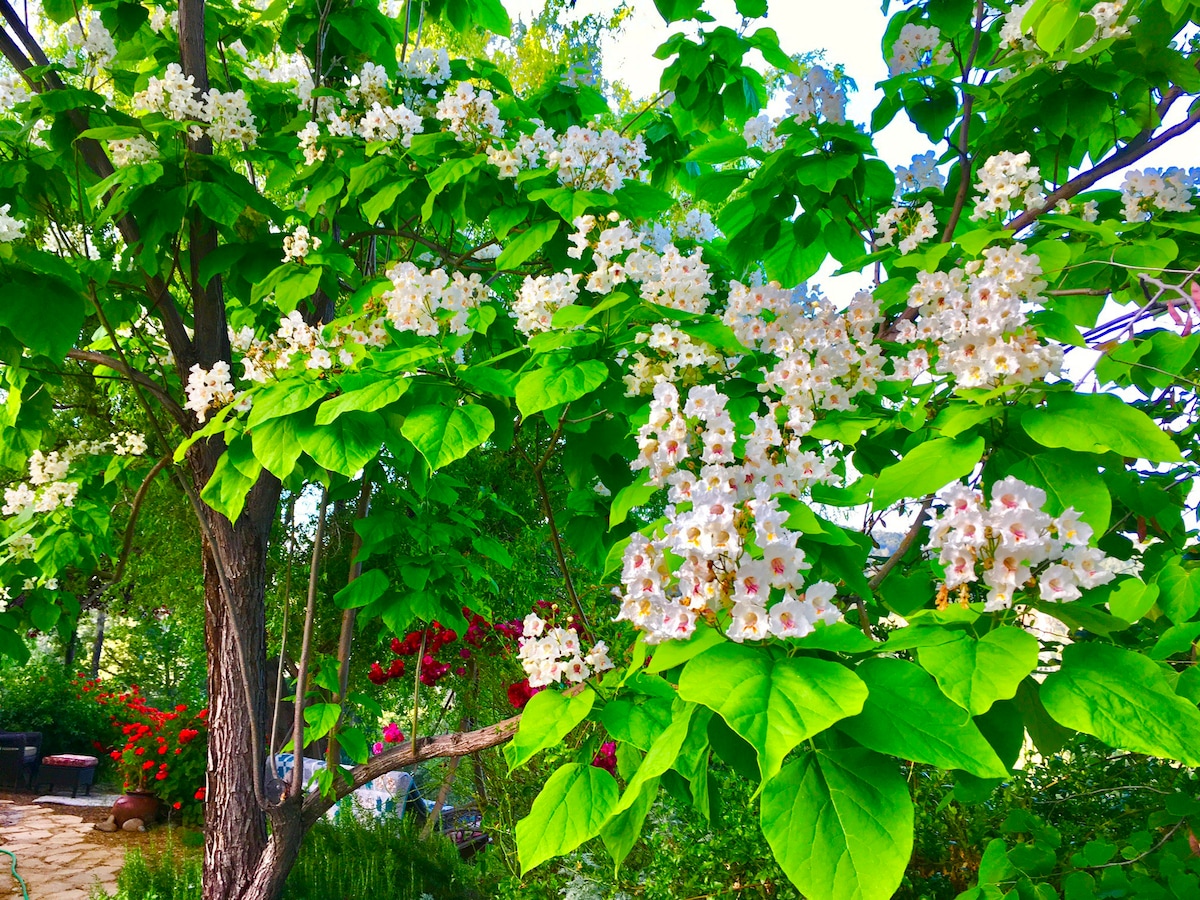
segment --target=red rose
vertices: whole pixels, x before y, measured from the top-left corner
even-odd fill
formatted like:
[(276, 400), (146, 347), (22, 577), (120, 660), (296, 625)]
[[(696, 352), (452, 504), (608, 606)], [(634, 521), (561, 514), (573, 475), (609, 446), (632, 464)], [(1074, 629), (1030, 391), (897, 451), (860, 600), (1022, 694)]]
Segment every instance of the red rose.
[(155, 762), (148, 760), (143, 763), (142, 769), (145, 770), (153, 769), (155, 766)]
[(206, 791), (205, 787), (201, 787), (195, 792), (194, 798), (201, 801), (205, 800)]

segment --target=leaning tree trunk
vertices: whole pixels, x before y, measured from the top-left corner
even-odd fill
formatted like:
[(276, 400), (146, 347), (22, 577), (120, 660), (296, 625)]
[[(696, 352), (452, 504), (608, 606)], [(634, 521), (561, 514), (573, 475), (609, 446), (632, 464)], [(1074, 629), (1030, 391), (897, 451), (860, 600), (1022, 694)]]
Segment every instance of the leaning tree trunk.
[[(276, 479), (264, 475), (251, 492), (236, 526), (212, 510), (205, 510), (210, 532), (218, 545), (216, 557), (207, 541), (204, 550), (205, 616), (208, 660), (209, 740), (205, 824), (206, 836), (203, 869), (203, 900), (240, 900), (251, 897), (250, 886), (267, 850), (266, 818), (254, 791), (254, 771), (263, 761), (263, 747), (256, 747), (251, 734), (265, 735), (267, 702), (265, 636), (265, 599), (267, 546), (281, 487)], [(231, 596), (223, 595), (216, 559), (224, 563)], [(245, 676), (249, 682), (250, 708), (239, 657), (245, 653)], [(234, 633), (235, 626), (240, 631), (241, 649)], [(274, 900), (275, 895), (260, 895), (262, 900)]]

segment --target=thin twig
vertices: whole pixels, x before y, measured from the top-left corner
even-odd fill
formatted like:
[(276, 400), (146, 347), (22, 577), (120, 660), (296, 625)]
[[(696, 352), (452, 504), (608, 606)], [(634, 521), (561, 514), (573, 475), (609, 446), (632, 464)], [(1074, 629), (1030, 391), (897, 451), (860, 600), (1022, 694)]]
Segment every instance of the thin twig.
[(302, 794), (304, 781), (304, 710), (307, 693), (308, 670), (311, 656), (316, 600), (320, 572), (322, 547), (328, 500), (328, 487), (323, 485), (311, 557), (310, 572), (301, 652), (298, 667), (294, 704), (293, 731), (293, 764), (291, 794), (296, 797)]

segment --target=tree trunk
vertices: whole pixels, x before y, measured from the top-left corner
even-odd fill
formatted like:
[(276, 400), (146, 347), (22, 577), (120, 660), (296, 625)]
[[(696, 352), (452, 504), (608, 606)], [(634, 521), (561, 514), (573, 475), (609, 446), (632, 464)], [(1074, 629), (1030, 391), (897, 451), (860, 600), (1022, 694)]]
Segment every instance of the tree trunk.
[[(268, 847), (265, 815), (256, 800), (253, 771), (264, 762), (264, 747), (256, 747), (251, 735), (265, 736), (266, 714), (265, 593), (267, 546), (278, 503), (280, 483), (265, 474), (251, 491), (239, 521), (233, 526), (222, 516), (207, 510), (208, 524), (226, 568), (226, 581), (233, 596), (223, 597), (212, 546), (204, 546), (205, 612), (210, 726), (205, 814), (206, 834), (203, 873), (204, 900), (240, 900), (253, 896), (248, 892), (258, 870), (270, 860), (263, 857)], [(251, 704), (248, 710), (238, 645), (234, 633), (234, 622), (240, 630)], [(273, 853), (271, 857), (290, 866), (296, 852)], [(278, 836), (287, 843), (293, 829), (283, 828)], [(263, 900), (273, 900), (278, 894), (255, 894)], [(298, 845), (298, 825), (293, 834)]]

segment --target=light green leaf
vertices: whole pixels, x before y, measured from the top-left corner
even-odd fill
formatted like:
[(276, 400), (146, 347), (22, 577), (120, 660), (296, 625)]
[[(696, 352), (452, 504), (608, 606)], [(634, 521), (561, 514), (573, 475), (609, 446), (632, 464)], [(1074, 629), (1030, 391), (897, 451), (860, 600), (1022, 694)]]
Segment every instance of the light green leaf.
[(334, 595), (334, 600), (340, 609), (360, 608), (366, 606), (382, 597), (389, 584), (389, 580), (386, 574), (380, 569), (372, 569), (361, 574)]
[(381, 379), (358, 389), (348, 391), (322, 404), (317, 413), (316, 422), (317, 426), (329, 424), (344, 412), (355, 410), (366, 412), (373, 412), (399, 399), (408, 389), (410, 382), (405, 377)]
[(490, 437), (495, 425), (493, 414), (485, 407), (476, 403), (460, 406), (425, 405), (416, 408), (407, 416), (401, 429), (402, 434), (412, 442), (433, 470), (437, 470), (463, 457)]
[(509, 239), (495, 264), (498, 270), (516, 268), (536, 254), (554, 235), (561, 224), (559, 220), (537, 222)]
[(1195, 705), (1177, 695), (1168, 682), (1161, 667), (1141, 654), (1109, 645), (1096, 643), (1075, 643), (1064, 648), (1061, 669), (1047, 677), (1040, 690), (1041, 700), (1049, 714), (1062, 725), (1095, 736), (1112, 747), (1180, 761), (1189, 766), (1200, 766), (1200, 713)]
[(306, 744), (324, 737), (334, 728), (340, 716), (341, 709), (339, 705), (334, 703), (315, 703), (304, 707), (304, 717), (307, 724), (304, 734), (304, 739)]
[(984, 714), (997, 700), (1010, 699), (1015, 695), (1022, 679), (1037, 667), (1039, 646), (1037, 639), (1023, 629), (1004, 625), (989, 632), (981, 640), (965, 634), (958, 640), (922, 647), (919, 651), (919, 664), (934, 676), (945, 695), (973, 715)]
[(913, 842), (913, 806), (896, 762), (867, 750), (852, 748), (833, 752), (813, 751), (792, 762), (764, 787), (760, 816), (763, 834), (788, 878), (809, 900), (886, 900), (895, 894), (911, 855)]
[(631, 807), (637, 799), (637, 795), (648, 782), (655, 780), (673, 766), (688, 734), (690, 722), (697, 707), (690, 704), (681, 709), (676, 709), (671, 723), (652, 743), (636, 773), (629, 781), (624, 795), (616, 808), (617, 813), (623, 812)]
[(654, 778), (641, 785), (630, 803), (611, 817), (601, 828), (600, 835), (610, 856), (614, 862), (614, 870), (618, 870), (621, 864), (635, 845), (640, 834), (646, 817), (653, 805), (658, 791), (659, 778)]
[(568, 853), (598, 833), (616, 806), (618, 795), (617, 783), (608, 772), (598, 767), (579, 763), (570, 763), (561, 767), (551, 776), (533, 804), (529, 815), (516, 823), (515, 833), (522, 875), (548, 859)]
[(648, 674), (656, 674), (683, 664), (703, 652), (728, 640), (721, 631), (698, 621), (695, 631), (686, 641), (673, 640), (664, 642), (654, 647), (652, 660), (646, 670)]
[(289, 417), (267, 419), (249, 431), (255, 456), (267, 470), (281, 480), (288, 478), (294, 470), (297, 461), (303, 451), (299, 442), (295, 420)]
[(570, 696), (551, 690), (543, 690), (532, 697), (523, 711), (519, 728), (512, 741), (504, 747), (504, 754), (511, 772), (520, 767), (542, 750), (560, 743), (566, 735), (585, 719), (592, 708), (596, 695), (594, 690), (586, 688), (578, 694)]
[(525, 374), (517, 384), (516, 397), (518, 408), (522, 416), (526, 418), (545, 409), (577, 400), (599, 387), (608, 377), (608, 370), (604, 363), (597, 360), (586, 360), (561, 369), (539, 368)]
[(1147, 459), (1152, 462), (1180, 461), (1182, 457), (1178, 448), (1150, 417), (1115, 395), (1104, 394), (1056, 393), (1048, 397), (1046, 407), (1030, 410), (1021, 419), (1022, 427), (1031, 438), (1046, 447), (1059, 447), (1086, 452), (1104, 453), (1111, 451), (1127, 457)]
[(882, 509), (903, 498), (917, 498), (935, 492), (951, 482), (970, 474), (982, 457), (985, 443), (981, 437), (965, 441), (942, 438), (919, 444), (897, 463), (883, 469), (880, 473), (872, 494), (875, 509)]
[(263, 466), (252, 456), (248, 461), (235, 458), (235, 454), (228, 451), (220, 457), (209, 479), (200, 493), (200, 497), (213, 509), (222, 514), (232, 523), (236, 523), (244, 506), (247, 495), (256, 482)]
[(302, 430), (300, 434), (300, 445), (321, 467), (352, 478), (363, 466), (377, 455), (382, 445), (385, 429), (382, 418), (378, 413), (346, 412), (331, 424)]
[(309, 407), (324, 397), (329, 388), (324, 382), (296, 378), (269, 384), (254, 394), (254, 401), (247, 420), (247, 425), (251, 430), (264, 421), (293, 414)]
[(702, 653), (685, 664), (680, 680), (679, 696), (685, 700), (701, 703), (721, 715), (728, 725), (756, 749), (764, 782), (777, 774), (784, 758), (797, 745), (838, 721), (860, 712), (867, 696), (867, 688), (852, 671), (841, 664), (805, 657), (775, 659), (767, 649), (726, 642)]
[(868, 748), (886, 754), (948, 769), (961, 769), (982, 778), (1005, 777), (1007, 769), (971, 719), (967, 712), (947, 699), (930, 676), (913, 663), (899, 659), (875, 658), (864, 662), (855, 670), (870, 691), (862, 712), (858, 716), (842, 721), (837, 727)]
[(1159, 597), (1159, 586), (1152, 584), (1146, 584), (1135, 578), (1126, 578), (1116, 583), (1108, 597), (1109, 610), (1113, 616), (1130, 623), (1137, 622), (1149, 611)]
[(646, 503), (659, 490), (658, 486), (647, 483), (647, 475), (644, 473), (633, 483), (621, 489), (613, 499), (610, 509), (609, 524), (610, 529), (625, 521), (631, 510)]
[(1153, 580), (1160, 590), (1158, 605), (1174, 624), (1178, 625), (1191, 619), (1200, 608), (1200, 570), (1184, 567), (1176, 559), (1157, 572)]

